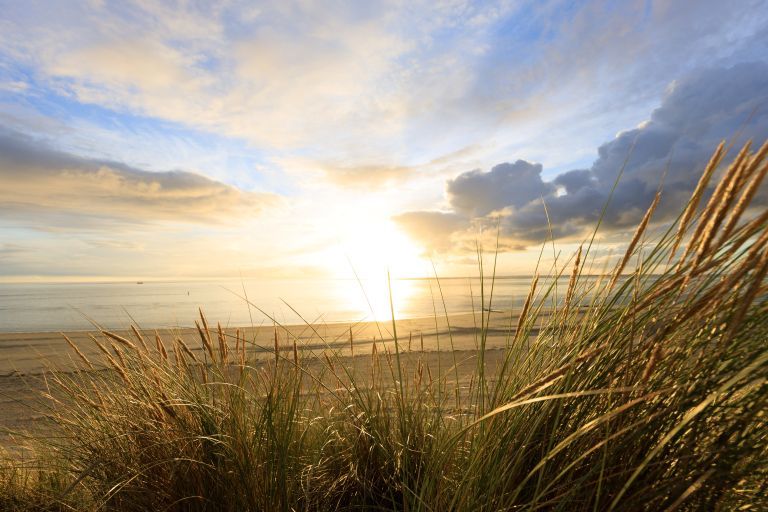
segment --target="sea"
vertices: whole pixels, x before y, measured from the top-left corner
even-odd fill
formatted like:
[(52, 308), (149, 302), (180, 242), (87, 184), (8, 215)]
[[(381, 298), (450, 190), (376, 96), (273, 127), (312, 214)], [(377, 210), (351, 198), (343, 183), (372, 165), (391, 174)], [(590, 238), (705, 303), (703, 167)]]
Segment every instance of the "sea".
[(90, 330), (95, 328), (124, 329), (132, 324), (144, 329), (184, 327), (193, 326), (201, 308), (209, 323), (232, 327), (257, 325), (375, 321), (390, 321), (393, 315), (400, 319), (480, 311), (481, 301), (486, 310), (505, 310), (522, 306), (532, 281), (530, 276), (496, 277), (482, 283), (476, 278), (366, 280), (344, 279), (292, 279), (166, 280), (130, 282), (44, 283), (0, 283), (0, 332), (46, 332)]

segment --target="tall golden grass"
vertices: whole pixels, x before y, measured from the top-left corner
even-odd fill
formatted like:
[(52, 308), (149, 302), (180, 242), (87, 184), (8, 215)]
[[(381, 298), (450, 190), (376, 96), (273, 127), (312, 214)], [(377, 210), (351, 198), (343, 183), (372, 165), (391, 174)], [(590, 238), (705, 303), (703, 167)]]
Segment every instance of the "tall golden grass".
[[(554, 300), (556, 281), (535, 279), (498, 365), (490, 368), (481, 342), (476, 374), (463, 386), (455, 368), (430, 367), (423, 353), (406, 348), (395, 332), (393, 350), (373, 344), (367, 366), (330, 351), (311, 351), (285, 331), (282, 347), (275, 333), (274, 360), (255, 360), (248, 339), (211, 328), (203, 314), (197, 326), (202, 350), (191, 349), (183, 340), (155, 338), (154, 347), (137, 328), (130, 339), (106, 331), (93, 340), (101, 350), (101, 361), (88, 360), (73, 342), (69, 344), (83, 363), (82, 372), (50, 374), (54, 435), (37, 439), (39, 458), (26, 465), (8, 458), (0, 472), (0, 510), (431, 510), (565, 510), (570, 511), (657, 510), (768, 510), (768, 307), (765, 278), (768, 271), (768, 213), (749, 208), (768, 170), (768, 144), (753, 153), (747, 144), (715, 185), (709, 185), (725, 157), (724, 144), (718, 148), (675, 226), (651, 231), (658, 194), (608, 279), (583, 279), (592, 248), (588, 243), (575, 254), (565, 300)], [(484, 341), (489, 324), (481, 306), (478, 337)]]

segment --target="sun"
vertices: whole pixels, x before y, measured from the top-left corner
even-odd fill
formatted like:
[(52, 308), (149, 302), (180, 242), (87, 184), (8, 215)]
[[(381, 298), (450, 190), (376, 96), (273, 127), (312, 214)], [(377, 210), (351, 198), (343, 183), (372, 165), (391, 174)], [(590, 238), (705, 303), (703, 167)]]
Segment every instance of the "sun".
[(401, 231), (395, 223), (388, 218), (379, 219), (369, 218), (348, 218), (335, 224), (336, 243), (322, 251), (314, 254), (315, 263), (322, 263), (329, 276), (335, 279), (333, 286), (334, 297), (344, 303), (353, 316), (362, 320), (391, 321), (393, 311), (396, 318), (403, 318), (410, 309), (410, 303), (414, 298), (417, 282), (407, 278), (429, 277), (432, 268), (430, 261), (422, 256), (422, 249)]
[(431, 275), (431, 265), (428, 259), (423, 256), (423, 249), (406, 236), (390, 218), (361, 217), (337, 219), (331, 234), (333, 242), (314, 255), (315, 263), (320, 263), (333, 278), (343, 278), (376, 279), (390, 275), (392, 279), (425, 277)]
[[(375, 279), (389, 274), (392, 279), (422, 277), (429, 275), (430, 262), (422, 256), (422, 249), (415, 244), (412, 240), (399, 230), (393, 221), (388, 219), (373, 223), (354, 223), (347, 229), (341, 242), (341, 247), (345, 254), (346, 262), (361, 279)], [(345, 273), (349, 275), (349, 267)]]

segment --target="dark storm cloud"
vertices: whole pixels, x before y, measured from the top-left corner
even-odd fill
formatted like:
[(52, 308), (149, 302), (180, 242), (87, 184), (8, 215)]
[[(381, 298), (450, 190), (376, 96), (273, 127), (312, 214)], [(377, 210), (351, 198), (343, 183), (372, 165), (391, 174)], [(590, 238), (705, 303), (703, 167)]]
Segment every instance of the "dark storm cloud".
[[(606, 202), (612, 196), (602, 224), (607, 231), (621, 231), (637, 224), (652, 201), (663, 177), (663, 195), (654, 219), (658, 222), (675, 218), (697, 183), (704, 166), (720, 141), (740, 135), (738, 144), (751, 137), (757, 145), (768, 139), (768, 64), (761, 62), (739, 64), (733, 67), (699, 70), (671, 84), (661, 104), (642, 125), (622, 133), (598, 148), (598, 156), (590, 168), (567, 171), (548, 183), (541, 179), (541, 165), (520, 160), (495, 166), (490, 172), (470, 171), (447, 182), (446, 196), (455, 213), (462, 218), (461, 226), (455, 222), (432, 227), (429, 238), (436, 239), (438, 228), (444, 236), (458, 238), (462, 232), (469, 237), (473, 223), (496, 224), (498, 216), (488, 216), (492, 212), (500, 212), (502, 232), (510, 246), (540, 243), (549, 233), (547, 212), (555, 238), (582, 237), (597, 221)], [(418, 240), (426, 226), (417, 226), (419, 217), (413, 212), (397, 219)], [(765, 185), (755, 204), (768, 203)], [(623, 173), (617, 185), (616, 180), (623, 168)]]
[(514, 163), (504, 163), (494, 166), (490, 172), (485, 173), (480, 170), (476, 170), (461, 174), (457, 178), (448, 181), (446, 189), (449, 202), (457, 212), (474, 216), (483, 216), (494, 211), (509, 207), (521, 207), (533, 200), (552, 193), (555, 189), (552, 184), (543, 182), (541, 178), (542, 164), (533, 164), (519, 159)]
[(574, 194), (583, 188), (593, 186), (595, 181), (590, 170), (584, 169), (579, 170), (572, 170), (559, 175), (554, 180), (554, 184), (559, 187), (563, 187), (568, 194)]

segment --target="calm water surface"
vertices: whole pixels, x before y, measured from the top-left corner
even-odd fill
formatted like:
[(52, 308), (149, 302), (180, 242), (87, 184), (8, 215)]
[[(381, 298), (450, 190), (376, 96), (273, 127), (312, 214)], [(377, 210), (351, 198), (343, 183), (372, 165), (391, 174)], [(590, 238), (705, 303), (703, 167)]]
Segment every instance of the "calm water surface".
[[(54, 283), (0, 284), (0, 332), (66, 331), (91, 329), (94, 321), (108, 329), (125, 328), (134, 322), (143, 328), (178, 327), (193, 326), (200, 306), (210, 321), (232, 326), (271, 324), (267, 314), (282, 323), (292, 324), (307, 321), (327, 322), (383, 320), (391, 319), (387, 281), (324, 280), (232, 280), (228, 281), (149, 281), (142, 283)], [(438, 281), (430, 279), (416, 280), (392, 280), (392, 293), (395, 313), (398, 318), (421, 317), (444, 313)], [(448, 312), (452, 314), (473, 311), (479, 308), (480, 283), (478, 279), (443, 279), (439, 282)], [(498, 278), (494, 284), (492, 308), (497, 309), (519, 307), (525, 299), (530, 282), (530, 277)], [(486, 283), (486, 305), (491, 283)], [(244, 299), (246, 294), (252, 306)]]

